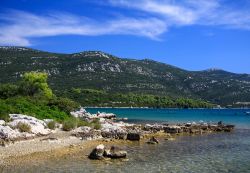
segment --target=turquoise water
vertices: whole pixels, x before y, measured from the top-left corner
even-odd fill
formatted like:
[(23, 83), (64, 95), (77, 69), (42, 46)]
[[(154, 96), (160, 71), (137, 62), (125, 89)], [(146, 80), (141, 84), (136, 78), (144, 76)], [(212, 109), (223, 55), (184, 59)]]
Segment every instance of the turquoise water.
[(162, 121), (171, 123), (194, 122), (204, 121), (205, 122), (215, 122), (222, 121), (225, 123), (235, 124), (237, 128), (244, 129), (250, 129), (250, 113), (248, 116), (245, 112), (250, 112), (250, 109), (129, 109), (123, 108), (125, 109), (117, 108), (90, 108), (86, 110), (94, 114), (98, 111), (103, 112), (111, 112), (116, 114), (120, 118), (128, 118), (128, 122), (162, 122)]
[(187, 136), (179, 137), (174, 141), (168, 141), (161, 139), (159, 145), (150, 145), (143, 143), (135, 142), (119, 146), (128, 152), (129, 161), (124, 162), (119, 160), (105, 161), (97, 161), (89, 160), (83, 151), (74, 155), (70, 155), (65, 157), (46, 160), (44, 163), (31, 163), (28, 165), (19, 165), (6, 169), (0, 169), (0, 172), (60, 172), (72, 172), (87, 173), (92, 172), (123, 173), (166, 173), (164, 172), (173, 173), (250, 173), (250, 115), (245, 114), (248, 110), (234, 110), (230, 109), (216, 110), (202, 110), (198, 109), (192, 110), (164, 109), (101, 109), (86, 109), (92, 113), (99, 111), (112, 112), (117, 114), (121, 118), (127, 117), (132, 122), (179, 122), (198, 121), (202, 120), (208, 122), (217, 122), (221, 120), (227, 123), (236, 124), (238, 128), (231, 133), (219, 133), (196, 136)]

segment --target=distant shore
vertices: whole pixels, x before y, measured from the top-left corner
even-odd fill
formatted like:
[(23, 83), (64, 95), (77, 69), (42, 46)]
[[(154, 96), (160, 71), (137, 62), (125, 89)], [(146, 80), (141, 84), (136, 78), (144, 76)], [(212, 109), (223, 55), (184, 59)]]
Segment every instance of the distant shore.
[(227, 109), (250, 109), (250, 107), (236, 108), (229, 108), (225, 107), (217, 108), (177, 108), (179, 107), (173, 108), (162, 108), (146, 107), (103, 107), (92, 106), (88, 107), (83, 107), (86, 109), (99, 109), (97, 108), (104, 109), (184, 109), (182, 110), (188, 109), (192, 110), (199, 109), (197, 110), (204, 109), (216, 109), (214, 110)]

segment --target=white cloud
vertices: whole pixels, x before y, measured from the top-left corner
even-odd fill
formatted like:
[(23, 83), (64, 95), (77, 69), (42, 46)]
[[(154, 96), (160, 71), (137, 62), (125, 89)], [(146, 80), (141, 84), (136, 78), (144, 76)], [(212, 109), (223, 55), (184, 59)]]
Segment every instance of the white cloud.
[(152, 16), (160, 18), (162, 20), (170, 26), (177, 26), (200, 25), (218, 25), (230, 28), (246, 29), (250, 29), (250, 9), (246, 10), (238, 9), (232, 6), (228, 6), (223, 0), (136, 0), (138, 1), (130, 0), (108, 0), (111, 5), (119, 7), (137, 10), (144, 12)]
[[(171, 27), (180, 27), (193, 25), (216, 26), (227, 28), (250, 30), (250, 9), (239, 9), (224, 3), (224, 0), (135, 0), (102, 0), (106, 3), (99, 3), (102, 5), (106, 4), (114, 7), (113, 10), (120, 13), (120, 17), (114, 16), (113, 18), (99, 19), (91, 19), (83, 16), (79, 16), (67, 13), (56, 13), (44, 15), (38, 15), (21, 11), (12, 11), (0, 14), (0, 44), (9, 45), (18, 45), (27, 46), (32, 44), (32, 38), (63, 35), (82, 35), (87, 36), (110, 35), (116, 34), (119, 35), (130, 35), (141, 36), (156, 40), (161, 40), (161, 35), (171, 29)], [(116, 8), (125, 8), (128, 12), (125, 14)]]
[(55, 13), (51, 15), (42, 16), (36, 15), (30, 13), (19, 11), (12, 11), (11, 13), (5, 14), (0, 14), (0, 19), (7, 23), (0, 25), (0, 44), (7, 45), (15, 45), (28, 46), (32, 44), (30, 40), (32, 38), (49, 36), (68, 35), (77, 35), (94, 36), (112, 34), (122, 34), (142, 36), (147, 37), (153, 39), (158, 39), (158, 36), (165, 32), (167, 28), (166, 24), (160, 20), (156, 18), (132, 18), (122, 17), (108, 21), (102, 22), (79, 16), (75, 16), (70, 14), (62, 13)]

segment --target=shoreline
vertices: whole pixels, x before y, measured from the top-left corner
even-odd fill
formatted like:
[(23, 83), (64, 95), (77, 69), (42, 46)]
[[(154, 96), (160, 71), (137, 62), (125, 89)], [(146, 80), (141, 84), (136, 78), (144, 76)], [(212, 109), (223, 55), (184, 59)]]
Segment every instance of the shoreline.
[[(72, 136), (72, 132), (67, 132), (59, 131), (61, 132), (51, 134), (47, 136), (39, 137), (22, 141), (18, 141), (5, 147), (0, 145), (0, 168), (6, 167), (10, 167), (17, 164), (25, 162), (29, 164), (29, 161), (43, 161), (52, 158), (64, 157), (65, 156), (76, 153), (79, 151), (83, 152), (85, 154), (83, 155), (87, 160), (89, 154), (93, 148), (100, 144), (104, 144), (110, 147), (113, 145), (119, 146), (119, 147), (136, 144), (146, 144), (146, 142), (150, 137), (154, 136), (161, 140), (165, 140), (168, 136), (167, 134), (163, 132), (145, 135), (140, 141), (135, 141), (116, 139), (107, 139), (107, 138), (87, 140), (83, 140), (77, 137)], [(48, 139), (56, 138), (54, 137), (58, 137), (56, 141)]]
[[(144, 124), (138, 123), (134, 124), (114, 121), (113, 120), (109, 113), (99, 113), (96, 115), (92, 115), (82, 108), (81, 110), (71, 113), (79, 118), (90, 118), (95, 117), (99, 118), (100, 124), (100, 128), (96, 129), (93, 127), (84, 126), (76, 127), (68, 131), (64, 131), (61, 124), (58, 125), (55, 130), (50, 130), (46, 127), (45, 120), (43, 121), (26, 115), (18, 114), (10, 114), (11, 120), (13, 121), (1, 125), (1, 135), (2, 137), (0, 149), (0, 168), (10, 165), (15, 165), (19, 162), (36, 160), (39, 158), (46, 160), (50, 157), (54, 157), (59, 158), (71, 153), (74, 151), (81, 151), (86, 158), (95, 147), (103, 143), (108, 146), (114, 145), (123, 146), (136, 143), (143, 144), (149, 143), (150, 144), (159, 144), (158, 139), (171, 141), (174, 140), (180, 136), (195, 136), (219, 133), (229, 133), (233, 131), (235, 127), (235, 125), (225, 124), (220, 121), (217, 123), (207, 123), (203, 122), (197, 123), (194, 122), (190, 123), (181, 123), (167, 124), (163, 122), (151, 124)], [(10, 128), (10, 127), (20, 123), (20, 122), (29, 124), (31, 127), (29, 133)], [(104, 117), (97, 117), (101, 115)], [(28, 137), (34, 137), (31, 139)]]
[[(83, 153), (82, 157), (88, 160), (88, 156), (92, 149), (101, 144), (110, 147), (114, 145), (120, 147), (128, 146), (137, 144), (138, 145), (148, 145), (147, 142), (151, 137), (155, 137), (161, 142), (165, 140), (172, 141), (178, 140), (179, 137), (191, 136), (192, 137), (210, 135), (222, 133), (226, 132), (208, 132), (201, 134), (192, 134), (188, 133), (172, 134), (166, 133), (161, 131), (144, 135), (140, 141), (134, 141), (123, 139), (118, 139), (106, 138), (87, 140), (80, 139), (79, 137), (72, 136), (72, 131), (68, 132), (60, 131), (55, 133), (54, 133), (47, 136), (39, 137), (33, 139), (29, 139), (24, 141), (19, 141), (9, 145), (6, 147), (0, 147), (0, 168), (10, 168), (14, 165), (19, 165), (32, 162), (44, 162), (50, 159), (58, 159), (73, 155), (79, 152)], [(53, 138), (57, 138), (57, 140), (53, 140)]]
[(92, 106), (94, 107), (89, 106), (91, 107), (82, 107), (85, 109), (165, 109), (180, 110), (196, 110), (194, 109), (201, 110), (205, 110), (203, 109), (212, 110), (226, 110), (224, 109), (233, 110), (241, 110), (239, 109), (245, 110), (249, 110), (250, 108), (250, 107), (236, 108), (228, 108), (224, 107), (218, 108), (162, 108), (146, 107), (98, 107)]

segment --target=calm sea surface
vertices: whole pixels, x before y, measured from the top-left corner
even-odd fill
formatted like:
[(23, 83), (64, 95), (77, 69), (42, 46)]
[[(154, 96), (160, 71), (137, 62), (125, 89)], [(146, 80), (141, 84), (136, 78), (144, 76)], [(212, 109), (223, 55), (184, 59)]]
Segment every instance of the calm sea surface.
[(125, 109), (111, 108), (92, 108), (86, 110), (92, 113), (96, 113), (98, 111), (103, 112), (114, 113), (120, 118), (128, 118), (128, 122), (166, 122), (170, 123), (193, 122), (198, 122), (200, 121), (217, 123), (219, 121), (223, 121), (224, 123), (228, 123), (235, 124), (237, 128), (246, 129), (250, 129), (250, 114), (247, 116), (246, 111), (250, 113), (250, 109), (129, 109), (123, 108)]
[(116, 113), (120, 118), (125, 117), (129, 118), (131, 122), (153, 122), (162, 121), (171, 123), (178, 122), (192, 122), (194, 121), (217, 122), (221, 120), (226, 123), (236, 124), (237, 129), (231, 133), (222, 133), (197, 136), (190, 136), (180, 137), (174, 141), (169, 141), (161, 140), (160, 145), (151, 145), (134, 143), (122, 147), (128, 151), (129, 161), (125, 162), (119, 161), (104, 162), (88, 160), (82, 153), (77, 154), (81, 157), (75, 156), (71, 156), (48, 161), (42, 164), (32, 165), (24, 165), (12, 169), (13, 172), (108, 172), (115, 173), (120, 172), (137, 173), (146, 172), (193, 173), (250, 173), (250, 115), (245, 114), (250, 110), (230, 110), (226, 109), (218, 110), (201, 110), (157, 109), (87, 109), (93, 113), (99, 111), (111, 112)]

